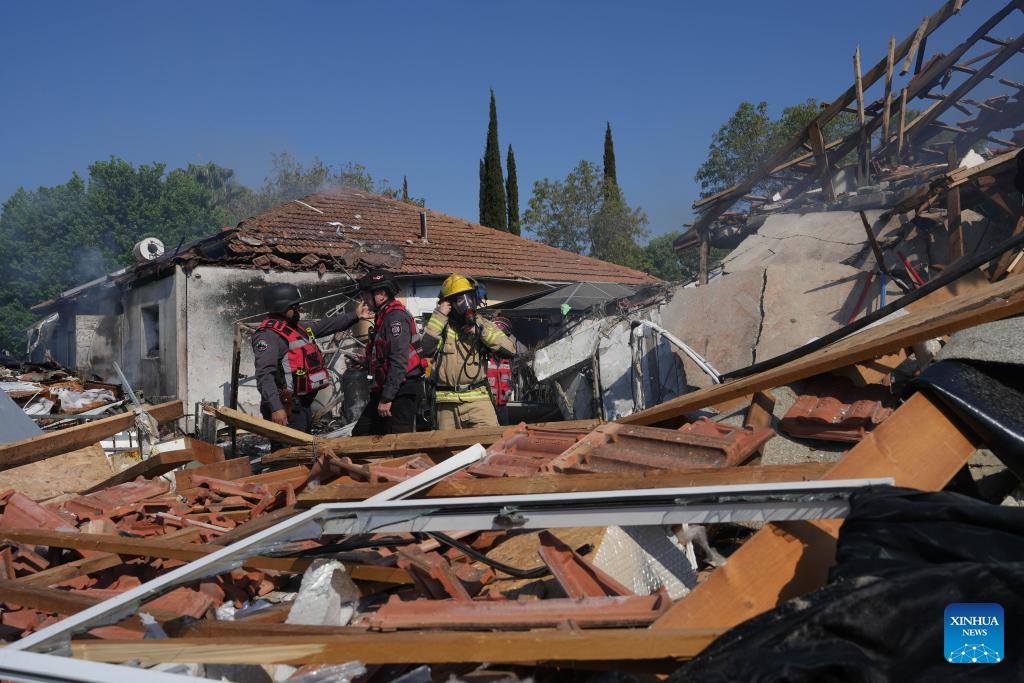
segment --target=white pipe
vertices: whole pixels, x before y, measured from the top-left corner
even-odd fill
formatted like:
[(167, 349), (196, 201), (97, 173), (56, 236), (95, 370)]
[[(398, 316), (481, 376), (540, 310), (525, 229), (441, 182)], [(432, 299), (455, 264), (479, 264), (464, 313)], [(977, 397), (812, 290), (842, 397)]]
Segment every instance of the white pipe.
[(630, 322), (635, 329), (642, 325), (647, 326), (660, 333), (670, 342), (681, 350), (703, 370), (707, 374), (711, 377), (713, 383), (717, 384), (721, 383), (721, 374), (712, 365), (689, 346), (662, 327), (654, 323), (647, 320), (634, 320)]

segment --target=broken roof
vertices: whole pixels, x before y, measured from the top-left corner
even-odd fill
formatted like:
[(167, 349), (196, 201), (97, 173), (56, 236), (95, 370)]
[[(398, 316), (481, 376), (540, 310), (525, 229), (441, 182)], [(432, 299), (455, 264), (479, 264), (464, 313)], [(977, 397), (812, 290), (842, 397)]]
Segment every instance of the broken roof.
[(260, 267), (342, 270), (359, 262), (387, 267), (399, 273), (449, 275), (454, 269), (476, 277), (574, 282), (595, 281), (637, 284), (657, 283), (657, 278), (639, 271), (573, 253), (418, 206), (356, 189), (340, 187), (281, 205), (242, 222), (226, 236), (228, 252), (221, 260), (247, 262)]
[[(1007, 153), (1020, 145), (1024, 134), (1019, 128), (1024, 120), (1023, 85), (1010, 77), (1019, 66), (1024, 34), (1009, 39), (993, 38), (994, 31), (1015, 28), (1007, 19), (1019, 9), (1019, 2), (1008, 2), (948, 53), (925, 54), (927, 38), (957, 13), (967, 0), (950, 0), (898, 44), (891, 42), (887, 56), (862, 73), (860, 69), (860, 49), (856, 50), (854, 82), (835, 99), (824, 104), (822, 113), (762, 163), (757, 170), (737, 185), (696, 201), (693, 207), (699, 214), (691, 233), (685, 233), (673, 243), (678, 252), (694, 246), (703, 234), (718, 242), (722, 228), (735, 233), (734, 218), (723, 222), (729, 211), (748, 207), (751, 217), (785, 207), (791, 211), (810, 200), (817, 205), (809, 210), (887, 208), (902, 204), (915, 193), (907, 181), (904, 195), (891, 196), (872, 183), (916, 176), (916, 187), (927, 187), (930, 181), (952, 169), (968, 150), (982, 142), (992, 146), (991, 154)], [(844, 111), (856, 111), (860, 126), (844, 138), (825, 143), (821, 133), (825, 125)], [(855, 152), (858, 157), (856, 188), (843, 196), (838, 161)], [(781, 187), (773, 198), (755, 197), (748, 193), (769, 177)], [(985, 84), (985, 100), (970, 97), (980, 84)], [(908, 121), (911, 106), (924, 106), (924, 112)], [(946, 122), (940, 118), (958, 112), (969, 118)], [(906, 77), (901, 89), (894, 76)], [(1006, 92), (994, 94), (990, 91), (1002, 87)], [(995, 45), (995, 49), (981, 49), (987, 44)], [(916, 67), (908, 74), (916, 57)]]
[(602, 305), (612, 300), (629, 297), (636, 293), (638, 288), (615, 283), (603, 282), (582, 282), (565, 285), (549, 292), (532, 295), (513, 301), (507, 301), (498, 307), (505, 315), (526, 314), (536, 314), (544, 312), (562, 312), (562, 306), (567, 305), (573, 311), (584, 311), (596, 306)]

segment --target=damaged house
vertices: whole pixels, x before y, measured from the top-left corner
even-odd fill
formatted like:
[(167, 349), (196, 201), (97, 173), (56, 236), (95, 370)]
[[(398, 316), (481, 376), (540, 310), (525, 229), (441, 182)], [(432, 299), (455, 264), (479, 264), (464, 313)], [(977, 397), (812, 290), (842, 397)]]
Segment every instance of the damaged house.
[(308, 303), (309, 317), (322, 317), (347, 304), (355, 291), (354, 280), (371, 267), (383, 267), (397, 272), (403, 284), (402, 300), (416, 317), (434, 310), (441, 281), (455, 270), (477, 279), (486, 287), (491, 305), (567, 284), (590, 281), (644, 286), (658, 281), (645, 273), (571, 253), (420, 207), (351, 188), (339, 188), (284, 204), (170, 253), (149, 239), (136, 250), (140, 263), (68, 291), (33, 308), (45, 321), (32, 331), (33, 357), (48, 355), (67, 367), (82, 368), (115, 382), (114, 361), (122, 368), (129, 382), (151, 400), (179, 398), (189, 405), (204, 402), (235, 405), (257, 413), (258, 395), (251, 379), (231, 387), (233, 349), (240, 353), (240, 374), (252, 372), (251, 349), (236, 336), (236, 326), (259, 323), (263, 315), (260, 291), (266, 283), (284, 281), (298, 285)]
[[(560, 262), (557, 283), (601, 280), (635, 288), (569, 286), (550, 293), (529, 280), (534, 261), (471, 262), (508, 316), (544, 328), (529, 358), (533, 374), (562, 398), (558, 408), (574, 421), (370, 437), (294, 434), (252, 474), (249, 461), (192, 438), (98, 484), (43, 501), (0, 486), (1, 676), (17, 681), (66, 680), (396, 681), (750, 681), (1024, 680), (1018, 615), (1024, 612), (1024, 353), (1024, 160), (1020, 98), (1021, 37), (997, 38), (990, 32), (1009, 16), (1021, 21), (1021, 2), (1011, 2), (969, 33), (961, 48), (928, 60), (925, 39), (957, 14), (966, 0), (949, 0), (821, 113), (824, 118), (852, 105), (863, 112), (863, 133), (843, 141), (820, 141), (820, 118), (742, 185), (702, 202), (695, 229), (677, 248), (728, 241), (733, 250), (720, 266), (704, 268), (697, 286), (673, 286), (582, 259)], [(278, 277), (334, 278), (342, 290), (360, 265), (390, 264), (410, 277), (405, 294), (428, 310), (450, 254), (427, 260), (441, 216), (385, 200), (377, 204), (407, 217), (399, 239), (354, 244), (373, 216), (362, 203), (356, 215), (331, 212), (329, 195), (315, 195), (174, 254), (84, 288), (142, 291), (162, 267), (179, 297), (204, 290), (206, 313), (185, 306), (178, 315), (207, 321), (221, 313), (220, 333), (233, 334), (270, 267)], [(0, 446), (0, 471), (93, 443), (133, 418), (124, 414)], [(984, 641), (944, 640), (949, 606), (996, 605), (1006, 636)], [(904, 93), (934, 104), (913, 122), (892, 123)], [(272, 422), (210, 408), (223, 422), (274, 435)], [(748, 191), (768, 177), (784, 185), (768, 203), (750, 199)], [(181, 401), (146, 408), (162, 424), (181, 419)], [(1009, 94), (966, 97), (980, 85), (1010, 87)], [(459, 231), (519, 242), (449, 218)], [(917, 63), (899, 96), (888, 81)], [(313, 233), (339, 251), (309, 251)], [(214, 342), (200, 338), (198, 353), (212, 353)], [(81, 291), (45, 310), (76, 303)], [(533, 256), (569, 257), (544, 247)], [(939, 119), (955, 109), (971, 119)], [(855, 148), (857, 167), (844, 166)]]

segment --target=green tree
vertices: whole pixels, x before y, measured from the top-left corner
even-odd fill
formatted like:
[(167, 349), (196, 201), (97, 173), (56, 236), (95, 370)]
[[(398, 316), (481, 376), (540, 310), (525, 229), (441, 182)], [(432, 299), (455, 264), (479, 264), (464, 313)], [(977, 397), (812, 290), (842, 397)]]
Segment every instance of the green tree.
[(490, 97), (488, 130), (481, 177), (480, 204), (480, 224), (504, 231), (508, 231), (506, 197), (498, 137), (498, 125), (494, 92), (491, 90)]
[(521, 235), (521, 227), (517, 173), (515, 159), (512, 147), (509, 144), (506, 163), (508, 174), (506, 183), (506, 187), (508, 210), (508, 231), (516, 235)]
[[(75, 173), (67, 183), (50, 188), (42, 187), (33, 192), (21, 188), (4, 202), (0, 216), (0, 349), (18, 357), (24, 353), (26, 342), (24, 331), (37, 317), (28, 310), (31, 306), (54, 296), (74, 283), (76, 275), (88, 260), (88, 254), (77, 244), (83, 235), (86, 189), (84, 180)], [(83, 279), (101, 274), (88, 271)]]
[(402, 201), (407, 202), (410, 200), (409, 196), (407, 176), (403, 176), (402, 195)]
[(256, 196), (252, 190), (237, 181), (234, 170), (220, 166), (212, 161), (202, 165), (190, 164), (184, 170), (211, 193), (214, 207), (223, 214), (223, 225), (234, 225), (253, 214), (252, 210)]
[(21, 188), (4, 203), (0, 221), (0, 347), (20, 352), (24, 348), (23, 329), (34, 318), (28, 308), (82, 282), (87, 281), (131, 262), (133, 246), (146, 235), (160, 238), (172, 250), (183, 241), (211, 233), (223, 225), (224, 215), (214, 205), (213, 192), (186, 169), (164, 174), (165, 165), (158, 163), (136, 167), (122, 159), (113, 157), (90, 165), (88, 185), (75, 173), (66, 184), (29, 192)]
[[(651, 239), (643, 248), (645, 264), (644, 271), (663, 280), (688, 282), (697, 278), (699, 267), (699, 253), (697, 249), (690, 249), (680, 255), (672, 247), (673, 243), (680, 235), (680, 231), (671, 231), (663, 235)], [(712, 247), (709, 262), (709, 267), (714, 267), (731, 251)]]
[(598, 165), (582, 160), (564, 181), (545, 178), (535, 182), (528, 209), (523, 216), (523, 223), (539, 241), (576, 253), (603, 258), (608, 261), (632, 267), (642, 265), (637, 241), (646, 235), (647, 218), (642, 210), (630, 208), (618, 190), (610, 202), (605, 199), (608, 186)]
[(617, 185), (617, 179), (614, 149), (610, 122), (607, 122), (604, 144), (604, 154), (603, 159), (604, 177), (612, 183)]
[[(820, 114), (821, 108), (817, 100), (809, 99), (802, 103), (786, 107), (777, 121), (772, 119), (768, 111), (768, 104), (762, 101), (756, 105), (743, 101), (727, 122), (713, 135), (708, 156), (695, 175), (695, 180), (701, 185), (701, 197), (709, 196), (738, 184), (754, 173), (771, 154), (799, 133)], [(856, 119), (851, 113), (843, 112), (831, 120), (822, 132), (826, 142), (843, 137), (856, 129)], [(753, 188), (755, 192), (770, 194), (780, 186), (778, 182), (766, 177)], [(795, 155), (804, 154), (804, 150), (798, 150)]]

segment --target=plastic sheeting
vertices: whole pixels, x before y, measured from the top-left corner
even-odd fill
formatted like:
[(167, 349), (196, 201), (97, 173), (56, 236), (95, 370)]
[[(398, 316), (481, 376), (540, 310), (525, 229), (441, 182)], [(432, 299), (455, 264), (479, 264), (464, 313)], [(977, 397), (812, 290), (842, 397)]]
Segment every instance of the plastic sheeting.
[[(930, 493), (891, 487), (870, 487), (852, 494), (850, 514), (841, 528), (835, 565), (826, 588), (790, 601), (727, 632), (698, 657), (673, 674), (669, 681), (680, 683), (855, 681), (859, 682), (920, 681), (1024, 681), (1024, 531), (1024, 509), (997, 506), (950, 492)], [(951, 603), (996, 603), (1004, 607), (1005, 621), (1005, 660), (995, 664), (953, 664), (946, 662), (944, 648), (944, 610)]]

